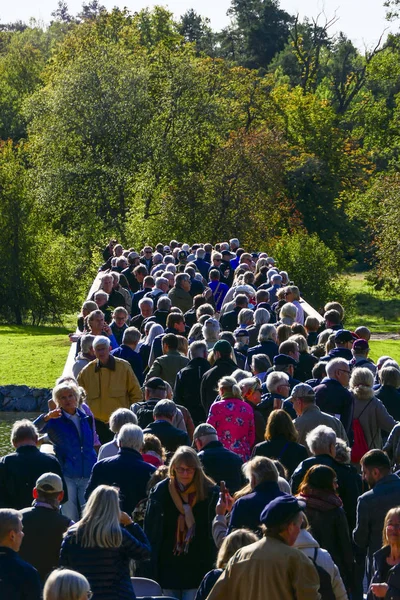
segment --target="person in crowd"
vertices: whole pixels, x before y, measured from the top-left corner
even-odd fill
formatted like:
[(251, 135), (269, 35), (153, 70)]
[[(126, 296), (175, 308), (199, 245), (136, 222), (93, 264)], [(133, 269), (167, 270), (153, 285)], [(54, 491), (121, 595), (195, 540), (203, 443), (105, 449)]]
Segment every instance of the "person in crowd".
[(210, 369), (210, 364), (207, 359), (207, 346), (205, 342), (201, 341), (195, 341), (190, 344), (189, 349), (190, 362), (177, 373), (175, 382), (173, 398), (176, 404), (186, 407), (189, 411), (195, 424), (204, 422), (206, 415), (201, 402), (200, 386), (203, 375)]
[(207, 423), (202, 423), (196, 427), (193, 437), (193, 441), (204, 470), (206, 474), (218, 483), (224, 481), (227, 489), (232, 494), (238, 491), (244, 483), (242, 472), (242, 459), (235, 453), (225, 448), (218, 439), (218, 435), (216, 429), (211, 425)]
[[(264, 537), (259, 541), (238, 551), (228, 563), (225, 570), (216, 583), (207, 600), (247, 600), (250, 592), (252, 600), (264, 600), (268, 589), (268, 600), (292, 600), (295, 596), (296, 600), (316, 600), (321, 597), (318, 592), (320, 584), (318, 574), (312, 562), (307, 556), (292, 547), (299, 533), (304, 516), (302, 511), (305, 505), (291, 496), (287, 495), (282, 497), (277, 497), (268, 504), (261, 513), (261, 521), (266, 527)], [(271, 582), (280, 582), (276, 585), (271, 585)]]
[(127, 255), (128, 263), (128, 267), (122, 270), (122, 273), (126, 278), (128, 282), (131, 293), (133, 294), (141, 289), (143, 279), (148, 273), (147, 269), (144, 265), (140, 265), (140, 257), (138, 253), (132, 251)]
[(287, 303), (292, 303), (296, 308), (296, 312), (295, 321), (303, 325), (305, 320), (304, 311), (300, 301), (301, 301), (300, 292), (298, 287), (293, 285), (285, 286), (285, 299)]
[(81, 573), (68, 569), (56, 569), (51, 573), (46, 582), (43, 593), (43, 600), (86, 600), (91, 597), (92, 592), (88, 581)]
[(300, 381), (304, 382), (312, 378), (312, 370), (314, 366), (318, 363), (318, 359), (309, 352), (307, 341), (303, 335), (298, 334), (290, 337), (288, 341), (293, 341), (298, 344), (299, 353), (298, 362), (294, 370), (294, 377)]
[(310, 348), (317, 344), (318, 332), (320, 325), (317, 317), (307, 316), (304, 324), (307, 332), (307, 343)]
[[(119, 292), (113, 288), (114, 284), (114, 279), (112, 273), (104, 273), (101, 277), (100, 281), (100, 285), (99, 289), (105, 292), (108, 296), (108, 306), (110, 309), (114, 309), (118, 307), (126, 308), (125, 303), (125, 299), (123, 295)], [(95, 299), (93, 294), (92, 300)]]
[[(222, 276), (220, 270), (213, 267), (209, 272), (208, 277), (209, 278), (208, 287), (212, 290), (216, 311), (219, 313), (221, 309), (224, 299), (229, 289), (228, 285), (222, 281)], [(219, 258), (215, 260), (220, 260)]]
[(35, 421), (35, 425), (41, 433), (47, 434), (54, 447), (55, 454), (61, 465), (68, 491), (68, 500), (63, 506), (62, 510), (64, 515), (76, 522), (79, 518), (80, 512), (85, 502), (84, 496), (86, 488), (93, 465), (96, 463), (97, 457), (94, 447), (93, 425), (85, 412), (78, 408), (80, 393), (79, 388), (72, 382), (66, 382), (56, 386), (52, 393), (52, 398), (57, 407), (46, 414), (40, 415)]
[(139, 330), (135, 327), (129, 327), (124, 330), (122, 340), (122, 344), (116, 349), (111, 351), (111, 355), (117, 358), (127, 361), (130, 365), (140, 385), (143, 385), (144, 377), (143, 373), (144, 369), (141, 355), (136, 351), (141, 335)]
[(84, 575), (90, 583), (90, 587), (96, 600), (134, 600), (135, 596), (130, 578), (129, 565), (130, 558), (139, 561), (148, 559), (150, 555), (150, 545), (146, 536), (138, 525), (134, 524), (130, 516), (120, 510), (118, 490), (114, 487), (100, 485), (91, 494), (85, 507), (82, 519), (69, 528), (62, 544), (59, 565), (65, 567), (70, 568)]
[(334, 340), (335, 346), (322, 360), (328, 362), (334, 359), (340, 358), (344, 360), (349, 362), (353, 360), (352, 348), (354, 340), (353, 334), (348, 330), (343, 329), (339, 329), (335, 334)]
[(377, 370), (376, 366), (371, 359), (368, 358), (370, 348), (368, 342), (363, 339), (358, 339), (353, 342), (352, 349), (353, 357), (354, 357), (352, 362), (353, 366), (358, 367), (368, 368), (375, 377), (375, 375)]
[(140, 257), (140, 263), (144, 264), (149, 272), (153, 266), (154, 262), (153, 257), (153, 248), (150, 246), (145, 246), (143, 249), (143, 255), (141, 259)]
[(84, 334), (80, 339), (80, 351), (77, 355), (74, 363), (72, 367), (72, 373), (74, 378), (76, 379), (81, 370), (90, 362), (95, 359), (95, 355), (93, 349), (93, 342), (96, 337), (90, 334)]
[(121, 345), (123, 335), (128, 326), (127, 322), (129, 317), (130, 311), (122, 307), (118, 307), (113, 311), (112, 316), (112, 321), (110, 327), (118, 344)]
[(278, 272), (277, 274), (276, 272), (272, 274), (270, 281), (271, 285), (266, 290), (269, 294), (269, 296), (271, 304), (274, 304), (278, 300), (277, 296), (277, 292), (282, 286), (282, 277)]
[(124, 299), (124, 304), (123, 308), (127, 311), (127, 316), (131, 313), (132, 303), (132, 297), (130, 291), (126, 288), (130, 286), (129, 285), (124, 275), (121, 273), (113, 269), (111, 272), (113, 279), (113, 291), (114, 291), (122, 295)]
[(165, 399), (158, 402), (154, 408), (153, 413), (153, 417), (154, 421), (147, 426), (143, 431), (144, 434), (151, 433), (160, 439), (162, 445), (166, 450), (169, 458), (179, 446), (186, 445), (190, 445), (190, 440), (187, 433), (178, 428), (173, 426), (173, 421), (177, 411), (177, 407), (173, 401)]
[(253, 458), (243, 466), (243, 472), (249, 483), (249, 493), (243, 495), (233, 504), (229, 526), (228, 533), (238, 528), (245, 527), (255, 532), (260, 536), (261, 532), (260, 526), (261, 522), (260, 516), (264, 508), (270, 501), (283, 494), (278, 485), (278, 471), (273, 461), (268, 458), (262, 456)]
[(258, 409), (258, 405), (260, 404), (262, 396), (261, 389), (261, 380), (257, 377), (246, 377), (246, 376), (238, 382), (242, 397), (251, 408), (253, 412), (255, 427), (255, 443), (257, 444), (264, 439), (265, 427), (266, 423), (262, 414)]
[(44, 582), (49, 574), (58, 564), (59, 553), (64, 533), (73, 522), (67, 517), (60, 513), (60, 505), (64, 495), (62, 478), (53, 473), (45, 473), (39, 477), (33, 490), (34, 505), (21, 511), (24, 535), (19, 552), (20, 557), (37, 569), (42, 582)]
[(63, 478), (60, 463), (54, 455), (42, 453), (38, 448), (38, 430), (31, 421), (25, 419), (14, 422), (11, 433), (11, 442), (16, 452), (0, 457), (0, 507), (19, 510), (30, 506), (32, 502), (32, 492), (37, 480), (43, 473), (52, 472), (62, 477), (64, 492), (68, 489)]
[(196, 314), (199, 307), (207, 303), (207, 301), (202, 293), (194, 296), (193, 299), (193, 304), (191, 308), (184, 314), (185, 320), (186, 325), (191, 328), (197, 321), (197, 317)]
[(166, 381), (174, 388), (177, 373), (189, 364), (189, 359), (178, 352), (178, 338), (175, 334), (169, 333), (164, 335), (162, 340), (163, 356), (156, 358), (149, 370), (146, 377), (146, 380), (155, 377), (159, 377)]
[(315, 402), (315, 393), (313, 388), (306, 383), (302, 383), (295, 386), (292, 391), (290, 398), (297, 416), (293, 422), (298, 434), (298, 443), (305, 446), (308, 433), (320, 425), (324, 425), (334, 430), (336, 436), (348, 442), (347, 436), (341, 421), (335, 417), (321, 411)]
[[(154, 287), (151, 292), (148, 292), (145, 297), (150, 298), (153, 302), (153, 306), (154, 314), (159, 310), (165, 310), (159, 306), (159, 302), (161, 299), (168, 300), (167, 305), (171, 306), (170, 301), (168, 298), (167, 294), (169, 290), (169, 283), (168, 279), (162, 276), (156, 278)], [(165, 321), (163, 325), (165, 327)]]
[(308, 458), (308, 453), (306, 448), (297, 442), (298, 435), (292, 420), (288, 414), (282, 409), (272, 411), (268, 419), (265, 432), (265, 441), (258, 444), (253, 448), (252, 457), (259, 456), (263, 456), (279, 460), (283, 465), (287, 471), (289, 478), (298, 465), (304, 460)]
[(305, 383), (309, 385), (314, 389), (316, 387), (321, 383), (323, 378), (326, 377), (326, 363), (320, 361), (313, 367), (312, 372), (312, 378), (306, 381)]
[(258, 537), (252, 532), (245, 529), (237, 529), (226, 536), (218, 552), (216, 563), (216, 568), (206, 574), (198, 589), (195, 600), (206, 600), (213, 587), (225, 568), (228, 562), (238, 550), (242, 548), (258, 541)]
[(208, 415), (209, 410), (218, 395), (217, 388), (218, 382), (222, 377), (231, 375), (237, 367), (236, 363), (232, 359), (233, 350), (231, 345), (228, 341), (221, 339), (214, 345), (213, 352), (215, 362), (213, 367), (206, 371), (201, 380), (200, 391), (201, 403), (204, 409), (206, 415)]
[(219, 489), (204, 472), (196, 452), (191, 448), (184, 446), (176, 451), (171, 460), (167, 479), (159, 483), (150, 493), (145, 519), (144, 529), (150, 540), (152, 552), (150, 570), (150, 575), (160, 583), (164, 594), (182, 600), (194, 600), (198, 588), (204, 576), (213, 568), (216, 552), (211, 533), (212, 520), (218, 499)]
[[(297, 308), (292, 302), (286, 302), (279, 310), (279, 321), (277, 321), (277, 326), (282, 324), (286, 325), (290, 327), (294, 322), (298, 322), (296, 318), (297, 316)], [(273, 305), (273, 307), (277, 305)]]
[(168, 296), (173, 304), (171, 305), (177, 307), (184, 313), (188, 311), (192, 306), (193, 301), (192, 297), (190, 293), (191, 285), (190, 277), (188, 273), (179, 273), (175, 276), (174, 287), (168, 292)]
[[(155, 436), (151, 434), (145, 434), (143, 437), (143, 444), (141, 453), (143, 460), (147, 463), (152, 465), (157, 469), (165, 463), (166, 459), (166, 455), (165, 450), (162, 445), (159, 439)], [(150, 479), (147, 485), (147, 489), (149, 489)]]
[[(350, 379), (350, 390), (354, 397), (354, 406), (353, 419), (358, 421), (364, 437), (366, 449), (382, 448), (382, 441), (381, 430), (390, 433), (396, 422), (379, 399), (375, 397), (375, 392), (373, 388), (374, 381), (374, 377), (370, 369), (362, 367), (356, 367), (352, 372)], [(352, 459), (354, 463), (354, 456), (355, 444), (353, 446)], [(355, 462), (358, 462), (360, 457), (356, 455)]]
[(254, 354), (252, 358), (250, 366), (251, 372), (259, 379), (261, 383), (264, 383), (268, 374), (268, 373), (272, 366), (270, 360), (266, 354)]
[(221, 330), (220, 328), (220, 324), (218, 320), (214, 318), (208, 318), (202, 327), (202, 334), (207, 346), (207, 350), (211, 351), (219, 339), (219, 335)]
[(110, 414), (119, 407), (129, 408), (131, 404), (140, 401), (142, 397), (139, 383), (129, 364), (124, 360), (113, 357), (110, 353), (110, 340), (103, 336), (96, 336), (93, 344), (96, 360), (88, 364), (80, 373), (78, 377), (78, 383), (85, 389), (87, 400), (95, 418), (97, 432), (103, 444), (112, 440), (112, 434), (109, 430), (107, 424)]
[(312, 466), (321, 464), (332, 468), (336, 473), (338, 481), (338, 493), (343, 503), (343, 507), (346, 513), (350, 530), (352, 530), (355, 524), (355, 520), (357, 501), (361, 491), (361, 481), (360, 476), (355, 476), (354, 472), (349, 465), (341, 463), (335, 460), (336, 450), (336, 434), (332, 429), (323, 425), (319, 425), (306, 436), (306, 443), (313, 456), (303, 461), (294, 472), (291, 479), (291, 484), (292, 492), (296, 494), (303, 479), (306, 473)]
[(139, 315), (138, 314), (132, 318), (130, 324), (135, 327), (142, 332), (142, 327), (144, 322), (151, 317), (152, 317), (154, 309), (154, 304), (152, 299), (148, 297), (142, 297), (138, 302)]
[[(273, 363), (274, 365), (274, 370), (277, 371), (286, 373), (289, 377), (289, 382), (290, 390), (292, 390), (294, 386), (301, 382), (293, 377), (294, 373), (295, 366), (297, 365), (297, 359), (294, 357), (298, 355), (298, 348), (297, 344), (293, 344), (287, 340), (287, 341), (280, 345), (284, 347), (283, 344), (290, 344), (290, 346), (286, 346), (286, 348), (293, 348), (289, 352), (295, 355), (281, 354), (281, 353), (274, 357)], [(288, 405), (287, 409), (290, 413), (292, 411), (292, 407)], [(263, 391), (266, 390), (267, 385), (263, 385)], [(294, 412), (292, 412), (293, 419), (295, 416)]]
[(25, 561), (21, 559), (18, 553), (24, 536), (21, 513), (16, 510), (9, 508), (4, 509), (0, 509), (0, 598), (7, 600), (40, 600), (42, 596), (42, 588), (39, 575), (36, 569)]
[(396, 507), (389, 510), (386, 515), (383, 527), (382, 540), (382, 548), (375, 553), (373, 559), (373, 575), (367, 598), (370, 600), (377, 598), (400, 598), (400, 508)]
[(363, 477), (371, 489), (359, 497), (357, 507), (357, 519), (353, 534), (353, 538), (356, 545), (367, 554), (367, 577), (371, 578), (373, 571), (373, 556), (381, 547), (382, 531), (386, 514), (389, 510), (398, 506), (400, 495), (400, 478), (396, 475), (391, 473), (391, 467), (389, 458), (382, 450), (374, 449), (365, 454), (361, 460), (361, 465)]
[(235, 305), (233, 310), (225, 312), (222, 316), (220, 321), (222, 329), (233, 332), (237, 327), (238, 325), (238, 317), (241, 310), (248, 308), (248, 296), (245, 294), (238, 294), (235, 298)]
[(118, 434), (123, 425), (130, 423), (137, 425), (138, 421), (136, 415), (129, 409), (123, 408), (119, 408), (110, 415), (109, 424), (110, 431), (114, 434), (114, 439), (100, 447), (97, 459), (99, 461), (106, 458), (110, 458), (117, 455), (119, 450), (118, 439)]
[(262, 384), (261, 391), (266, 388), (267, 392), (262, 394), (262, 401), (257, 407), (263, 416), (266, 423), (272, 410), (283, 408), (288, 414), (292, 415), (293, 411), (293, 407), (288, 399), (290, 387), (289, 379), (289, 375), (280, 370), (278, 371), (274, 371), (268, 374), (265, 384)]
[(347, 436), (351, 443), (353, 442), (352, 423), (354, 408), (354, 397), (347, 388), (349, 384), (351, 371), (348, 361), (342, 358), (336, 358), (329, 361), (326, 367), (327, 377), (322, 380), (321, 384), (314, 389), (317, 405), (322, 411), (335, 416), (340, 419), (345, 429)]
[(147, 482), (156, 468), (145, 462), (141, 455), (143, 443), (143, 431), (136, 425), (128, 423), (121, 427), (117, 439), (119, 450), (117, 455), (112, 457), (103, 459), (96, 463), (92, 470), (85, 494), (85, 498), (88, 499), (93, 490), (101, 484), (116, 486), (119, 490), (121, 509), (131, 515), (136, 506), (146, 495)]
[(212, 404), (208, 415), (207, 422), (215, 427), (219, 439), (225, 448), (238, 454), (245, 463), (250, 457), (252, 448), (255, 441), (255, 428), (253, 410), (247, 403), (243, 401), (240, 390), (234, 378), (227, 376), (219, 380), (218, 385), (218, 391), (220, 399)]
[(173, 311), (168, 314), (166, 322), (166, 327), (164, 333), (159, 335), (155, 337), (152, 345), (148, 362), (148, 367), (151, 367), (155, 359), (163, 355), (162, 342), (164, 334), (172, 333), (176, 335), (186, 335), (187, 332), (185, 322), (184, 316), (181, 312), (177, 312)]
[(320, 577), (320, 590), (321, 598), (330, 598), (333, 600), (348, 600), (348, 595), (338, 568), (327, 550), (321, 548), (318, 542), (313, 536), (310, 531), (309, 525), (306, 517), (304, 517), (300, 532), (293, 546), (301, 551), (313, 562), (317, 569)]
[(281, 323), (283, 324), (276, 324), (276, 330), (277, 342), (278, 346), (285, 341), (289, 339), (289, 338), (292, 334), (291, 326)]
[(259, 341), (259, 335), (262, 325), (268, 324), (270, 320), (270, 315), (269, 311), (264, 308), (257, 308), (254, 312), (254, 324), (247, 327), (247, 329), (249, 336), (249, 349), (254, 347), (258, 345)]
[(163, 337), (164, 331), (164, 327), (160, 324), (155, 322), (149, 321), (145, 327), (145, 334), (148, 327), (147, 334), (144, 339), (140, 344), (139, 353), (142, 359), (143, 369), (144, 373), (146, 372), (149, 366), (149, 361), (152, 345), (155, 338), (159, 336)]
[(86, 325), (87, 318), (91, 312), (98, 309), (98, 305), (93, 301), (85, 301), (82, 305), (80, 313), (77, 320), (77, 326), (78, 330), (82, 333), (87, 329), (87, 323)]
[[(93, 310), (87, 318), (88, 329), (90, 334), (94, 336), (98, 336), (102, 335), (108, 337), (110, 341), (110, 344), (113, 349), (118, 347), (118, 344), (112, 331), (109, 325), (105, 321), (104, 315), (101, 310)], [(77, 345), (78, 354), (80, 350), (80, 340), (79, 338)]]
[[(154, 303), (147, 302), (143, 304), (142, 310), (139, 305), (141, 301), (146, 298), (146, 302), (152, 300), (146, 296), (153, 291), (155, 283), (153, 276), (147, 275), (143, 278), (143, 283), (140, 290), (134, 293), (132, 297), (132, 301), (131, 316), (132, 316), (131, 325), (133, 325), (140, 329), (141, 326), (145, 319), (146, 319), (153, 315)], [(137, 321), (135, 321), (136, 317), (138, 317)]]
[(400, 370), (392, 366), (384, 366), (379, 372), (379, 378), (381, 385), (375, 395), (384, 405), (389, 414), (397, 421), (400, 421)]
[(351, 587), (353, 572), (353, 556), (352, 545), (346, 515), (343, 509), (343, 504), (337, 492), (338, 486), (336, 473), (331, 467), (324, 465), (313, 465), (306, 473), (298, 489), (298, 498), (306, 503), (305, 513), (309, 523), (312, 536), (317, 540), (319, 544), (329, 552), (339, 569), (342, 578), (347, 588)]

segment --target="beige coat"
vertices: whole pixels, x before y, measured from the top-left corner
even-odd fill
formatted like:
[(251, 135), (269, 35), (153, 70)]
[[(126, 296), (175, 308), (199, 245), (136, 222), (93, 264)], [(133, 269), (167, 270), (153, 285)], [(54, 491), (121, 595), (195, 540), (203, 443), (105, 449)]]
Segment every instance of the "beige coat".
[(130, 408), (131, 404), (142, 401), (142, 394), (139, 383), (129, 363), (122, 359), (112, 357), (115, 361), (113, 370), (105, 367), (99, 368), (97, 359), (91, 362), (78, 374), (78, 382), (85, 390), (87, 397), (87, 402), (96, 418), (104, 422), (107, 422), (112, 412), (119, 408)]
[(295, 419), (294, 422), (295, 427), (298, 433), (298, 438), (297, 442), (307, 447), (306, 442), (306, 438), (307, 434), (319, 425), (324, 425), (333, 429), (338, 437), (344, 440), (348, 444), (348, 439), (343, 425), (340, 420), (333, 416), (323, 412), (320, 409), (316, 404), (310, 404), (305, 406), (303, 414)]
[(226, 568), (206, 600), (319, 600), (320, 596), (318, 591), (320, 583), (318, 573), (310, 559), (300, 551), (275, 538), (265, 538), (239, 550), (228, 563)]

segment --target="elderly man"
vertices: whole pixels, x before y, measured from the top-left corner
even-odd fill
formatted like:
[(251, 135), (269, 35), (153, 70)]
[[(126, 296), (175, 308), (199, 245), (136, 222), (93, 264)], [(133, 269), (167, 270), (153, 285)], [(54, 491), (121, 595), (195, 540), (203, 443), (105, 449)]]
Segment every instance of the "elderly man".
[(155, 467), (145, 462), (140, 454), (143, 444), (143, 432), (139, 426), (129, 423), (122, 426), (117, 437), (119, 449), (118, 455), (101, 460), (94, 465), (84, 498), (88, 499), (92, 491), (99, 485), (105, 485), (116, 486), (119, 490), (121, 510), (131, 515), (139, 501), (146, 497), (147, 493), (146, 487), (151, 476), (155, 470)]
[(191, 286), (190, 277), (188, 273), (178, 273), (175, 277), (174, 287), (169, 291), (168, 295), (172, 302), (172, 306), (176, 306), (184, 313), (188, 311), (192, 307), (193, 301), (192, 297), (190, 293)]
[[(15, 422), (11, 434), (11, 442), (16, 451), (0, 458), (0, 507), (20, 509), (30, 506), (32, 502), (32, 492), (37, 480), (43, 473), (52, 472), (62, 477), (61, 467), (56, 457), (50, 454), (43, 453), (37, 448), (38, 440), (38, 431), (31, 421), (25, 419)], [(63, 479), (63, 489), (68, 490)]]
[(315, 393), (313, 388), (304, 382), (295, 386), (292, 391), (291, 395), (289, 399), (292, 403), (297, 416), (294, 422), (298, 435), (298, 443), (306, 446), (306, 438), (308, 433), (320, 425), (324, 425), (334, 430), (337, 437), (341, 438), (348, 443), (348, 439), (341, 421), (335, 417), (321, 411), (315, 403)]
[(185, 406), (189, 411), (195, 424), (203, 423), (207, 416), (201, 404), (200, 386), (203, 375), (210, 369), (210, 364), (207, 359), (207, 344), (203, 341), (197, 341), (190, 343), (189, 351), (191, 358), (187, 365), (178, 372), (176, 377), (174, 393), (174, 401), (178, 404)]
[(350, 380), (350, 366), (346, 359), (338, 358), (328, 362), (326, 368), (327, 377), (322, 380), (321, 384), (315, 387), (316, 403), (321, 410), (340, 419), (344, 427), (350, 443), (354, 442), (353, 441), (352, 423), (354, 406), (354, 397), (347, 388)]
[(233, 310), (224, 313), (221, 319), (221, 329), (226, 330), (233, 332), (238, 325), (238, 320), (239, 314), (242, 309), (247, 309), (249, 301), (247, 294), (238, 294), (235, 298), (235, 306)]
[(111, 413), (118, 408), (122, 407), (129, 408), (131, 404), (140, 401), (142, 397), (139, 383), (129, 363), (122, 359), (116, 358), (110, 354), (110, 340), (104, 336), (97, 336), (92, 344), (97, 359), (88, 364), (78, 375), (78, 382), (85, 390), (88, 403), (94, 415), (96, 423), (96, 429), (102, 443), (110, 442), (113, 437), (106, 424)]
[(173, 456), (172, 455), (179, 446), (183, 445), (190, 446), (190, 440), (186, 432), (174, 427), (173, 422), (177, 409), (176, 405), (173, 401), (165, 399), (158, 402), (154, 408), (153, 413), (153, 417), (154, 421), (147, 426), (143, 433), (150, 433), (158, 437), (161, 443), (166, 450), (169, 457)]
[(150, 246), (145, 246), (143, 249), (143, 255), (141, 259), (140, 260), (141, 263), (145, 265), (149, 272), (150, 272), (153, 265), (154, 264), (153, 259), (153, 248)]
[(18, 556), (18, 552), (20, 548), (24, 535), (21, 517), (21, 513), (8, 508), (0, 510), (0, 598), (7, 600), (39, 600), (42, 598), (41, 589), (41, 583), (37, 570)]
[(169, 281), (165, 277), (161, 276), (155, 280), (155, 286), (152, 291), (147, 293), (145, 297), (150, 298), (153, 302), (154, 310), (158, 307), (158, 303), (161, 298), (166, 298), (169, 290)]
[[(120, 282), (121, 278), (121, 273), (114, 271), (112, 271), (111, 274), (113, 278), (113, 290), (118, 293), (122, 295), (124, 299), (124, 304), (123, 306), (130, 314), (132, 306), (132, 298), (131, 294), (128, 289), (122, 286)], [(110, 299), (107, 301), (110, 302)]]
[(80, 338), (80, 351), (77, 355), (74, 363), (72, 367), (72, 373), (75, 379), (77, 378), (81, 370), (90, 362), (95, 359), (95, 355), (93, 349), (93, 342), (96, 336), (88, 334), (84, 335)]
[(263, 539), (241, 549), (231, 558), (222, 574), (213, 588), (207, 600), (256, 600), (319, 600), (320, 596), (318, 592), (320, 585), (318, 573), (311, 560), (299, 550), (292, 548), (300, 531), (304, 516), (302, 512), (306, 505), (290, 495), (274, 498), (262, 511), (260, 521), (266, 528)]
[(221, 309), (223, 301), (229, 289), (227, 285), (221, 281), (222, 276), (219, 269), (212, 268), (209, 272), (209, 281), (208, 286), (212, 291), (216, 310), (218, 313)]
[(269, 416), (273, 410), (282, 408), (284, 410), (293, 418), (295, 415), (292, 405), (288, 399), (290, 388), (289, 375), (281, 371), (274, 371), (269, 373), (266, 380), (261, 389), (262, 393), (261, 403), (258, 404), (257, 409), (260, 411), (264, 418), (265, 422), (267, 422)]
[(152, 299), (148, 297), (144, 297), (139, 301), (138, 305), (140, 313), (131, 319), (130, 325), (135, 327), (140, 330), (145, 320), (153, 315), (154, 303)]
[[(126, 278), (129, 284), (131, 292), (134, 293), (140, 289), (140, 285), (143, 278), (148, 273), (146, 268), (142, 265), (139, 265), (140, 258), (138, 253), (134, 252), (130, 252), (128, 255), (128, 267), (121, 272)], [(138, 267), (142, 269), (141, 280), (137, 277), (135, 272)]]
[[(108, 308), (113, 309), (118, 307), (122, 307), (126, 308), (125, 304), (125, 300), (124, 296), (113, 288), (114, 284), (114, 279), (112, 273), (106, 273), (102, 275), (99, 289), (103, 291), (108, 294)], [(94, 293), (93, 295), (91, 299), (94, 299)]]
[(212, 404), (215, 400), (218, 394), (217, 389), (218, 380), (227, 375), (231, 375), (235, 371), (237, 367), (236, 363), (232, 359), (233, 350), (231, 344), (225, 340), (219, 340), (214, 346), (213, 350), (215, 361), (214, 366), (204, 373), (201, 381), (200, 390), (201, 403), (207, 416)]
[(338, 483), (338, 493), (343, 502), (343, 507), (346, 513), (347, 518), (350, 530), (354, 529), (357, 500), (361, 492), (361, 478), (351, 466), (347, 464), (341, 463), (335, 460), (336, 452), (336, 434), (332, 428), (321, 425), (310, 432), (306, 438), (306, 443), (313, 456), (301, 462), (293, 474), (291, 480), (292, 493), (297, 493), (300, 484), (309, 468), (315, 465), (325, 465), (334, 469), (337, 475)]
[(133, 294), (132, 300), (132, 304), (131, 315), (133, 317), (140, 314), (139, 303), (145, 296), (153, 290), (155, 283), (154, 277), (148, 275), (144, 277), (142, 289)]
[(353, 360), (352, 363), (355, 367), (359, 367), (368, 368), (375, 377), (377, 368), (371, 359), (368, 358), (370, 348), (368, 343), (369, 342), (363, 339), (359, 339), (354, 341), (352, 347)]
[[(248, 368), (251, 363), (252, 356), (256, 354), (263, 354), (267, 355), (270, 360), (272, 365), (274, 357), (278, 355), (279, 351), (278, 346), (276, 342), (277, 338), (276, 333), (276, 328), (272, 325), (267, 324), (263, 324), (260, 328), (258, 335), (258, 345), (251, 347), (248, 351), (247, 355), (246, 370), (250, 370)], [(256, 312), (257, 314), (257, 311), (262, 309), (257, 309)]]

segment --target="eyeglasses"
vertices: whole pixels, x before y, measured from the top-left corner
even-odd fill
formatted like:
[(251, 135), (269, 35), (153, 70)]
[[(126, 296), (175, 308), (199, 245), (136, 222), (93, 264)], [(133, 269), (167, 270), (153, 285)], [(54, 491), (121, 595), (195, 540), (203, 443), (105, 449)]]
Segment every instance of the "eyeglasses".
[(91, 600), (92, 596), (93, 598), (94, 593), (90, 590), (87, 592), (87, 596), (88, 600)]
[(189, 468), (178, 467), (175, 469), (178, 474), (182, 475), (186, 473), (189, 474), (189, 475), (194, 473), (196, 469), (191, 467)]
[(223, 260), (221, 259), (214, 259), (215, 262), (220, 262)]
[(338, 370), (339, 372), (343, 372), (350, 375), (350, 371), (349, 370), (339, 369)]

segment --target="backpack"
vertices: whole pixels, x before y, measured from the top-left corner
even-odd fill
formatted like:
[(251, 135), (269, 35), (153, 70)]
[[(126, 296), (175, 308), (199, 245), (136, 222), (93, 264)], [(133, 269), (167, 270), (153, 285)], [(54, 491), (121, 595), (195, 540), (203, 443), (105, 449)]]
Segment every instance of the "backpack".
[(352, 422), (354, 441), (351, 452), (351, 462), (354, 463), (359, 463), (359, 462), (364, 454), (369, 451), (369, 447), (366, 440), (365, 435), (363, 430), (359, 419), (368, 406), (372, 402), (373, 397), (364, 408), (361, 412), (358, 418), (354, 418)]
[(159, 400), (148, 400), (150, 401), (140, 402), (135, 404), (135, 411), (134, 411), (136, 415), (138, 420), (138, 424), (141, 429), (145, 429), (149, 424), (153, 422), (153, 410)]
[(318, 548), (314, 548), (314, 557), (311, 559), (314, 564), (319, 576), (320, 582), (319, 592), (322, 600), (337, 600), (333, 590), (330, 574), (322, 567), (316, 563), (318, 552)]

